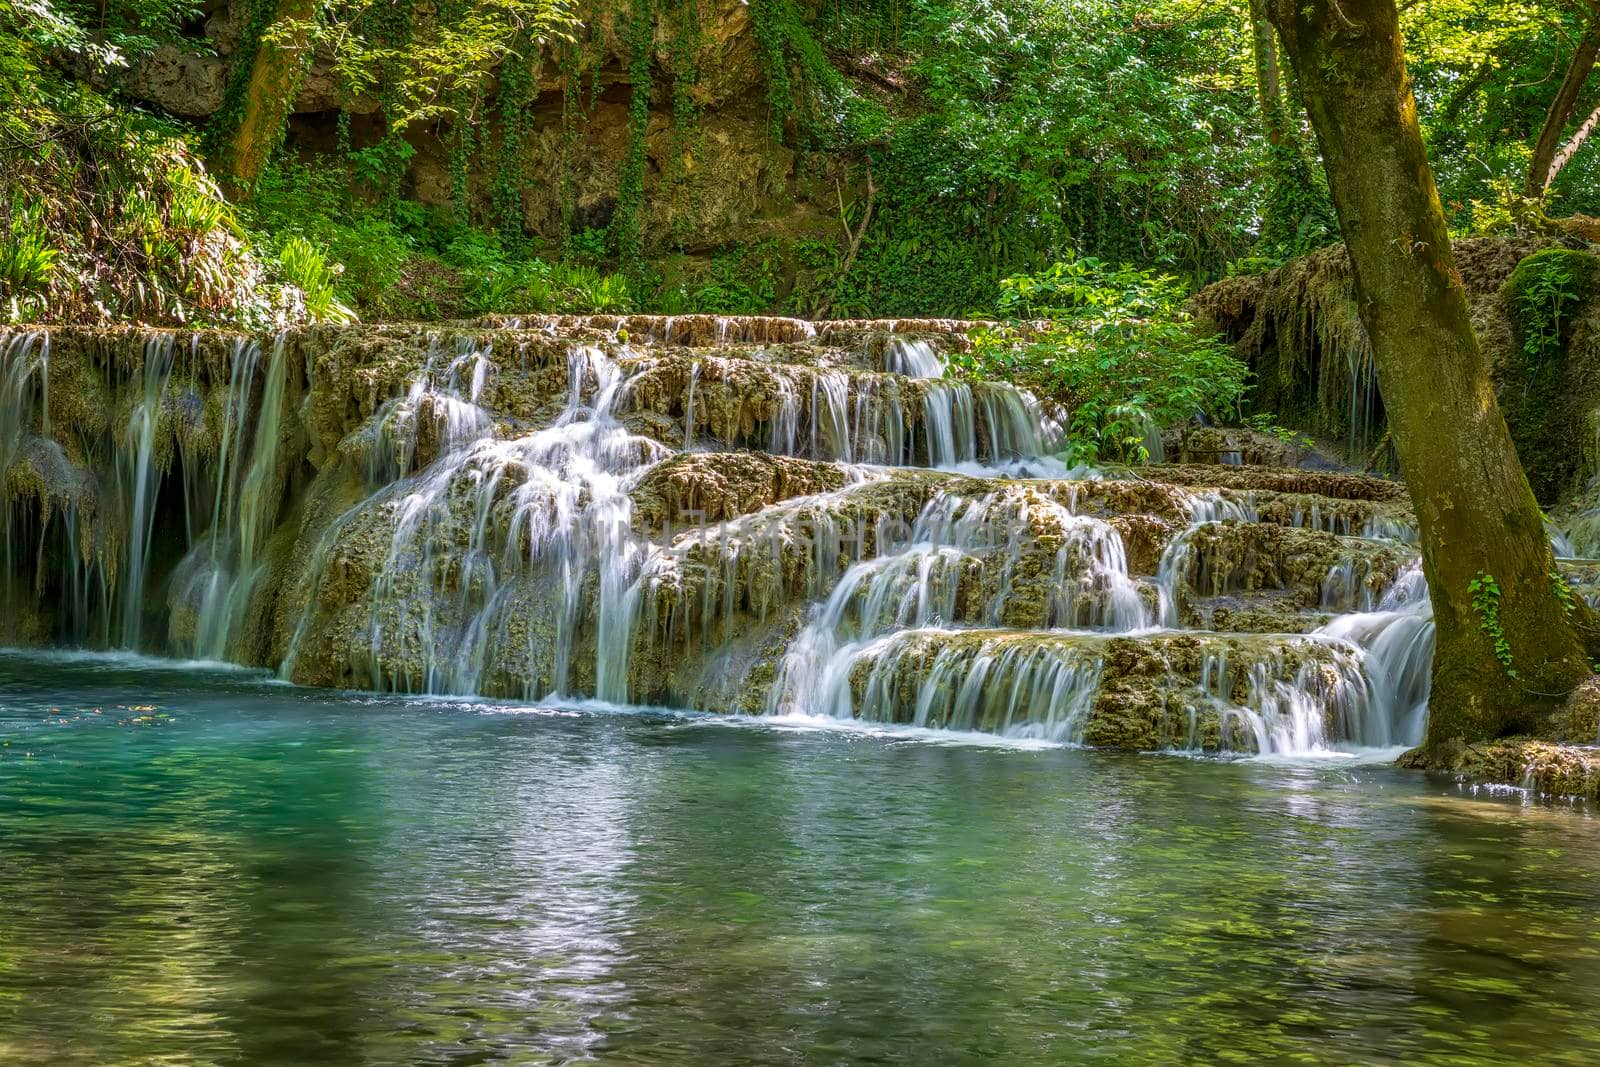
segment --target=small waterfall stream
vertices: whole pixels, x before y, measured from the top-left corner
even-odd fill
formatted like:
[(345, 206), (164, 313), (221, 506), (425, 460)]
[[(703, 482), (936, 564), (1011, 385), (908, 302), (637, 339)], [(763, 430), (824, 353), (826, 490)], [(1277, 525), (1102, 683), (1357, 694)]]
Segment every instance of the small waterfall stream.
[[(5, 596), (23, 636), (263, 663), (296, 682), (382, 690), (653, 703), (765, 714), (844, 717), (1114, 747), (1298, 754), (1420, 741), (1433, 636), (1409, 512), (1392, 484), (1232, 466), (1142, 468), (1132, 477), (1068, 470), (1055, 459), (1063, 422), (1023, 390), (947, 377), (946, 353), (966, 340), (961, 323), (839, 323), (632, 316), (494, 322), (452, 330), (382, 327), (249, 338), (157, 332), (116, 342), (32, 333), (0, 335), (0, 474), (4, 474)], [(110, 425), (90, 417), (72, 390), (98, 378), (111, 383)]]

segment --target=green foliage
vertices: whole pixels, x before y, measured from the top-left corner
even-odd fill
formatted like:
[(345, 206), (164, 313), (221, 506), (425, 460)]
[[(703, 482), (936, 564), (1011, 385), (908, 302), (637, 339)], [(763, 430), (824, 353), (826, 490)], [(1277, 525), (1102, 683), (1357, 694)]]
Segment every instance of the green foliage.
[(43, 309), (48, 287), (59, 253), (51, 244), (38, 211), (21, 205), (12, 208), (9, 237), (0, 244), (0, 299), (6, 302), (6, 320), (21, 321), (35, 316)]
[[(635, 304), (650, 291), (659, 307), (891, 316), (986, 313), (1000, 278), (1043, 273), (1064, 248), (1199, 280), (1271, 268), (1335, 235), (1292, 78), (1285, 76), (1284, 115), (1264, 115), (1254, 87), (1250, 13), (1243, 0), (756, 0), (746, 6), (769, 126), (763, 151), (799, 153), (791, 193), (839, 208), (835, 235), (722, 248), (706, 278), (664, 285), (650, 255), (693, 247), (695, 211), (646, 199), (692, 197), (703, 107), (721, 108), (706, 45), (725, 8), (688, 0), (484, 0), (330, 0), (318, 3), (310, 41), (345, 99), (373, 105), (329, 122), (333, 157), (303, 168), (282, 161), (262, 180), (242, 225), (192, 157), (189, 129), (134, 110), (82, 85), (165, 44), (198, 49), (199, 0), (0, 0), (0, 150), (9, 151), (0, 234), (10, 234), (0, 271), (11, 317), (139, 315), (162, 320), (273, 318), (278, 251), (301, 236), (335, 265), (338, 300), (376, 318), (507, 307)], [(1600, 152), (1580, 150), (1544, 202), (1520, 197), (1520, 178), (1561, 71), (1593, 10), (1585, 4), (1518, 0), (1419, 0), (1402, 6), (1407, 50), (1441, 193), (1458, 229), (1526, 234), (1549, 207), (1600, 213)], [(627, 107), (627, 137), (614, 200), (588, 198), (579, 217), (576, 178), (588, 149), (577, 132), (608, 84)], [(243, 110), (255, 48), (283, 32), (281, 0), (242, 0), (222, 108), (205, 126), (212, 146), (225, 145)], [(1574, 294), (1555, 272), (1519, 292), (1524, 353), (1548, 365), (1572, 322)], [(573, 274), (527, 243), (524, 190), (539, 180), (559, 184), (563, 255), (589, 270)], [(436, 135), (444, 144), (454, 211), (440, 212), (404, 200), (418, 150)], [(561, 74), (560, 174), (533, 174), (528, 151), (551, 75)], [(492, 227), (501, 239), (493, 266), (465, 254), (471, 226)], [(670, 148), (663, 151), (661, 112), (671, 110)]]
[(1185, 308), (1186, 290), (1176, 279), (1128, 266), (1112, 267), (1090, 257), (1069, 259), (1035, 275), (1014, 276), (1003, 281), (995, 310), (1007, 323), (979, 334), (972, 351), (954, 358), (952, 371), (966, 376), (1015, 382), (1065, 406), (1070, 416), (1069, 449), (1073, 461), (1143, 461), (1148, 431), (1201, 415), (1233, 416), (1246, 388), (1247, 370), (1226, 346), (1196, 330)]
[(1505, 283), (1499, 296), (1512, 321), (1512, 340), (1524, 366), (1519, 387), (1500, 391), (1499, 404), (1538, 500), (1552, 505), (1582, 471), (1582, 451), (1573, 447), (1569, 427), (1582, 415), (1572, 407), (1581, 402), (1572, 385), (1574, 369), (1566, 358), (1579, 314), (1600, 280), (1600, 257), (1563, 248), (1548, 248), (1522, 259)]
[(1473, 607), (1479, 618), (1479, 628), (1493, 643), (1493, 653), (1509, 678), (1516, 679), (1519, 674), (1513, 666), (1512, 651), (1500, 621), (1501, 590), (1494, 576), (1481, 570), (1467, 584)]
[(625, 267), (637, 272), (642, 255), (642, 236), (644, 201), (644, 181), (647, 158), (647, 136), (650, 113), (651, 73), (654, 32), (654, 0), (632, 0), (628, 21), (630, 99), (628, 144), (620, 172), (616, 205), (609, 231), (610, 244)]
[(307, 319), (342, 324), (357, 321), (357, 316), (350, 308), (338, 301), (335, 295), (335, 281), (340, 269), (337, 265), (329, 266), (323, 252), (302, 237), (291, 236), (284, 243), (279, 252), (279, 267), (286, 282), (298, 290), (303, 300)]
[[(1591, 4), (1558, 0), (1420, 0), (1401, 5), (1408, 63), (1419, 105), (1419, 113), (1441, 199), (1456, 231), (1482, 234), (1517, 225), (1520, 211), (1507, 212), (1507, 193), (1520, 193), (1534, 141), (1575, 46), (1594, 10)], [(1564, 212), (1600, 213), (1600, 154), (1589, 148), (1579, 153), (1559, 175), (1551, 194)], [(1581, 113), (1594, 105), (1587, 95), (1578, 107)]]
[(1550, 573), (1550, 577), (1554, 594), (1562, 606), (1563, 614), (1570, 618), (1577, 609), (1576, 596), (1564, 577), (1558, 571), (1553, 569)]
[(1325, 180), (1306, 153), (1297, 137), (1267, 146), (1263, 191), (1261, 236), (1252, 252), (1252, 258), (1267, 260), (1273, 267), (1339, 240), (1339, 228)]
[(1565, 345), (1566, 329), (1572, 314), (1593, 289), (1597, 261), (1592, 255), (1553, 247), (1528, 256), (1519, 263), (1506, 283), (1520, 339), (1522, 352), (1529, 365), (1536, 368), (1559, 360)]
[(582, 261), (594, 263), (605, 258), (607, 246), (605, 231), (594, 228), (587, 229), (569, 234), (566, 241), (566, 250), (568, 254)]
[(226, 160), (231, 149), (230, 142), (244, 114), (252, 67), (257, 53), (268, 34), (277, 10), (277, 0), (248, 0), (247, 13), (219, 109), (212, 116), (206, 128), (204, 148), (206, 156), (216, 164)]
[(767, 86), (768, 113), (774, 136), (781, 138), (791, 123), (799, 136), (821, 146), (846, 147), (882, 136), (887, 119), (882, 108), (860, 94), (833, 65), (813, 24), (814, 14), (794, 0), (749, 0), (752, 29)]
[(384, 119), (390, 137), (412, 127), (447, 119), (470, 122), (496, 69), (512, 69), (533, 59), (528, 53), (536, 43), (569, 33), (574, 21), (569, 0), (467, 0), (448, 5), (443, 18), (423, 17), (414, 4), (360, 0), (329, 0), (323, 4), (313, 40), (333, 57), (333, 72), (348, 94), (384, 98)]
[[(117, 30), (97, 39), (72, 18), (73, 9), (47, 3), (0, 0), (0, 232), (7, 236), (0, 284), (8, 318), (99, 321), (122, 318), (162, 323), (206, 322), (255, 323), (273, 316), (270, 291), (231, 208), (190, 151), (180, 126), (124, 107), (60, 73), (54, 63), (63, 54), (92, 67), (120, 62), (135, 34)], [(160, 28), (162, 12), (188, 11), (187, 6), (129, 8), (107, 25)]]
[(634, 302), (626, 279), (581, 263), (550, 263), (529, 254), (518, 239), (509, 241), (499, 233), (461, 225), (450, 213), (403, 201), (368, 203), (353, 196), (339, 171), (281, 162), (265, 173), (250, 206), (252, 222), (266, 241), (300, 237), (325, 253), (329, 264), (336, 264), (334, 286), (338, 299), (376, 318), (443, 317), (492, 313), (603, 312), (628, 310)]
[(1301, 448), (1311, 448), (1315, 442), (1305, 434), (1279, 424), (1276, 415), (1271, 412), (1258, 412), (1245, 417), (1241, 420), (1242, 424), (1258, 432), (1270, 435), (1290, 445)]
[(1470, 230), (1477, 235), (1500, 237), (1528, 236), (1542, 230), (1543, 203), (1531, 200), (1523, 194), (1521, 180), (1508, 173), (1494, 176), (1486, 180), (1482, 189), (1482, 198), (1471, 200)]
[(777, 303), (779, 248), (777, 240), (770, 239), (751, 245), (723, 249), (712, 257), (710, 276), (688, 294), (683, 312), (734, 315), (757, 315), (771, 312)]
[(442, 257), (447, 264), (458, 269), (462, 275), (466, 310), (476, 314), (550, 312), (615, 313), (631, 310), (632, 300), (627, 280), (620, 275), (604, 273), (591, 266), (573, 263), (550, 263), (534, 258), (521, 258), (509, 252), (497, 235), (465, 231), (451, 241)]
[(1253, 244), (1261, 194), (1257, 171), (1264, 152), (1251, 83), (1237, 73), (1250, 69), (1248, 27), (1239, 8), (1177, 0), (1142, 3), (1118, 0), (907, 0), (889, 4), (828, 4), (816, 24), (824, 44), (837, 41), (905, 85), (915, 104), (888, 96), (892, 110), (873, 131), (854, 131), (879, 189), (873, 223), (850, 274), (840, 282), (835, 307), (841, 314), (962, 314), (984, 305), (1000, 277), (1045, 268), (1065, 246), (1108, 260), (1156, 264), (1195, 278), (1211, 276)]
[(427, 226), (414, 204), (408, 214), (417, 225), (410, 229), (397, 222), (398, 213), (385, 212), (382, 207), (368, 205), (352, 196), (344, 175), (336, 169), (284, 162), (271, 166), (260, 181), (248, 208), (254, 225), (266, 241), (281, 241), (290, 236), (302, 237), (326, 252), (330, 261), (342, 265), (337, 287), (343, 300), (383, 318), (398, 310), (396, 289), (419, 247), (413, 233)]

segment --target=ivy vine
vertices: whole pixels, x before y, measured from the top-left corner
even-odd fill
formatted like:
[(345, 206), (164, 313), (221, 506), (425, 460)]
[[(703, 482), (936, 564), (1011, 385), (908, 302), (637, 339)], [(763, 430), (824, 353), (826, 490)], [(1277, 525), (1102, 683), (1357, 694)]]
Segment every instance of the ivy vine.
[(629, 77), (632, 89), (629, 108), (629, 139), (619, 175), (616, 206), (611, 222), (609, 235), (612, 248), (628, 272), (637, 274), (642, 267), (643, 235), (644, 180), (647, 161), (647, 142), (652, 84), (651, 76), (655, 23), (654, 0), (632, 0), (628, 29), (628, 42), (630, 50)]
[(1519, 674), (1513, 666), (1512, 651), (1500, 621), (1501, 589), (1493, 575), (1480, 570), (1468, 585), (1473, 607), (1479, 618), (1479, 630), (1493, 641), (1493, 653), (1509, 678), (1516, 679)]

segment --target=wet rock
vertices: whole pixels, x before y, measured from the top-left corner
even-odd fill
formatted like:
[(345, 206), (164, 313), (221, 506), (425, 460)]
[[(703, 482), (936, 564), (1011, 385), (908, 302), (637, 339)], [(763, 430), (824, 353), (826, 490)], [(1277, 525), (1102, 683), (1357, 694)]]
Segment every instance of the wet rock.
[(1262, 489), (1288, 493), (1304, 493), (1349, 500), (1398, 501), (1407, 498), (1404, 484), (1370, 476), (1334, 472), (1287, 470), (1258, 467), (1218, 465), (1191, 466), (1175, 465), (1152, 465), (1139, 468), (1140, 477), (1172, 485), (1240, 489)]
[(719, 522), (745, 515), (782, 501), (841, 488), (851, 480), (845, 470), (836, 465), (761, 453), (685, 453), (652, 468), (633, 490), (636, 525), (646, 529)]
[(1600, 798), (1600, 747), (1556, 744), (1548, 741), (1515, 738), (1462, 748), (1446, 768), (1466, 780), (1513, 786), (1546, 796)]
[(1249, 428), (1228, 428), (1186, 425), (1164, 432), (1162, 438), (1164, 455), (1169, 462), (1180, 464), (1215, 464), (1265, 466), (1284, 468), (1297, 467), (1310, 451), (1309, 443), (1303, 439), (1289, 439)]

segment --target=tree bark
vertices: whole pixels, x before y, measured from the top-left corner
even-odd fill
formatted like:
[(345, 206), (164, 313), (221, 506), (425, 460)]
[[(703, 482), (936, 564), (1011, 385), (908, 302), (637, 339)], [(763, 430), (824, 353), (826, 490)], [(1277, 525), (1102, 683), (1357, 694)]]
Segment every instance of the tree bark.
[(1268, 0), (1250, 0), (1250, 15), (1252, 27), (1258, 97), (1268, 142), (1275, 146), (1283, 143), (1287, 135), (1287, 110), (1285, 106), (1276, 44), (1267, 14)]
[[(1593, 620), (1581, 603), (1570, 608), (1557, 593), (1553, 555), (1539, 511), (1503, 420), (1474, 331), (1423, 142), (1403, 52), (1394, 0), (1271, 0), (1271, 17), (1294, 69), (1320, 145), (1354, 276), (1360, 314), (1372, 342), (1390, 426), (1420, 526), (1423, 562), (1438, 629), (1426, 747), (1437, 760), (1462, 743), (1528, 731), (1591, 671), (1583, 630)], [(1497, 620), (1475, 606), (1469, 585), (1481, 575), (1495, 579)], [(1509, 648), (1509, 669), (1497, 657), (1497, 639)]]
[(1600, 55), (1600, 11), (1593, 16), (1584, 35), (1577, 46), (1556, 95), (1551, 102), (1536, 142), (1525, 183), (1525, 195), (1536, 199), (1543, 195), (1560, 167), (1553, 165), (1562, 141), (1562, 135), (1574, 112), (1580, 95)]
[(229, 142), (223, 177), (230, 195), (241, 198), (249, 196), (282, 136), (295, 97), (311, 57), (310, 34), (318, 0), (277, 0), (276, 12), (269, 29), (254, 53), (237, 126)]
[(1546, 184), (1552, 183), (1569, 161), (1587, 141), (1600, 121), (1600, 107), (1596, 107), (1563, 146), (1555, 154), (1550, 162), (1547, 173)]

